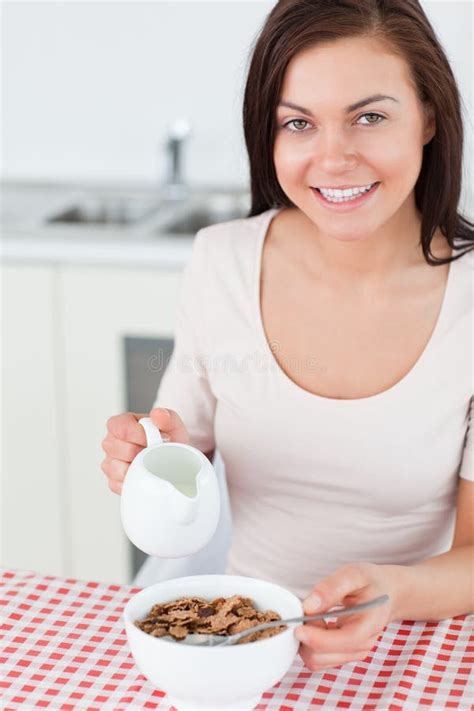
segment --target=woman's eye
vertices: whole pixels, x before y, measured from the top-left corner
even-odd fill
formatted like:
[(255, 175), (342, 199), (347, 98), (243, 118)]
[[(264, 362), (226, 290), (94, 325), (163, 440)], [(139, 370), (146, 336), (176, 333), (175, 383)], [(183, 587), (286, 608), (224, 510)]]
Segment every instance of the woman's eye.
[[(297, 119), (295, 120), (291, 120), (284, 124), (284, 128), (294, 133), (303, 131), (305, 126), (308, 125), (308, 121), (302, 120)], [(290, 128), (291, 123), (292, 125), (293, 123), (294, 128)], [(303, 124), (303, 126), (300, 125)]]
[(359, 118), (370, 117), (376, 117), (377, 119), (381, 119), (381, 121), (370, 121), (366, 124), (361, 124), (364, 125), (372, 125), (380, 123), (384, 120), (385, 120), (385, 117), (377, 113), (375, 113), (369, 112), (371, 113), (366, 113), (360, 116)]

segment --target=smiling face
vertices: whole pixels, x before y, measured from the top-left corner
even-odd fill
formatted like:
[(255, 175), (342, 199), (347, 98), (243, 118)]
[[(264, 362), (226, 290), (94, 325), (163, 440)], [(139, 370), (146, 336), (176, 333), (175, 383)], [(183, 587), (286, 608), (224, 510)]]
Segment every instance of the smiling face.
[[(290, 199), (317, 227), (321, 233), (342, 241), (364, 239), (391, 225), (400, 225), (416, 219), (414, 188), (421, 168), (424, 144), (429, 142), (435, 133), (434, 121), (418, 99), (406, 62), (378, 41), (360, 37), (340, 40), (305, 50), (294, 57), (287, 67), (277, 109), (275, 139), (273, 156), (277, 177), (282, 189)], [(365, 196), (360, 194), (353, 202), (331, 188), (367, 187), (378, 182)], [(329, 188), (327, 201), (317, 188)], [(370, 102), (359, 105), (370, 96)], [(376, 101), (375, 96), (387, 97)]]

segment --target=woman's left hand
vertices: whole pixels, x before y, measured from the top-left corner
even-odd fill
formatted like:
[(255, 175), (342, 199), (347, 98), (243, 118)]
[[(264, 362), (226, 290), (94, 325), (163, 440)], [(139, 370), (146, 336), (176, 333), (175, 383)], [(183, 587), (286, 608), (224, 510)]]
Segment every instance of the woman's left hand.
[[(362, 660), (366, 658), (387, 624), (395, 618), (394, 613), (396, 586), (396, 566), (384, 566), (362, 562), (345, 565), (314, 587), (310, 594), (303, 602), (304, 614), (313, 614), (325, 611), (341, 603), (346, 607), (368, 601), (383, 594), (389, 594), (389, 600), (386, 604), (349, 616), (340, 618), (337, 622), (313, 621), (295, 628), (295, 636), (301, 641), (299, 653), (307, 668), (314, 671), (336, 666), (352, 661)], [(328, 617), (334, 617), (336, 613), (328, 613)]]

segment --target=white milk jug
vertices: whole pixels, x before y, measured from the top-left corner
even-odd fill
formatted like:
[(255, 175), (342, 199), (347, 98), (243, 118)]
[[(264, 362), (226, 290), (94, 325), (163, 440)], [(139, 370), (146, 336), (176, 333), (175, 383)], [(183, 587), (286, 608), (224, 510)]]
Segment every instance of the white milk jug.
[(135, 546), (149, 555), (167, 558), (188, 556), (203, 548), (211, 539), (217, 527), (220, 513), (220, 496), (216, 474), (210, 461), (197, 449), (189, 445), (163, 441), (159, 430), (149, 418), (143, 418), (138, 421), (144, 427), (147, 439), (147, 447), (140, 452), (131, 463), (125, 477), (121, 497), (121, 520), (126, 534)]

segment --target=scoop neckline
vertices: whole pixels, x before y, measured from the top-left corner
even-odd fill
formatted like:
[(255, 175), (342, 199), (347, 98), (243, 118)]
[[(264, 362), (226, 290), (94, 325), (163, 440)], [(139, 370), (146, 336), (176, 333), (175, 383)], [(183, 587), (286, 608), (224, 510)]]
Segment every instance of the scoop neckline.
[(434, 347), (447, 317), (448, 305), (451, 299), (453, 276), (453, 266), (460, 260), (455, 260), (450, 263), (442, 301), (435, 325), (429, 339), (419, 357), (407, 373), (393, 385), (382, 391), (366, 397), (346, 399), (326, 397), (309, 391), (299, 385), (286, 374), (276, 359), (267, 339), (263, 323), (260, 299), (260, 286), (264, 243), (272, 220), (283, 208), (272, 208), (262, 214), (263, 218), (256, 242), (256, 252), (253, 289), (254, 307), (257, 333), (265, 352), (275, 371), (277, 377), (288, 390), (307, 399), (332, 407), (351, 407), (369, 405), (394, 397), (404, 390), (420, 369)]

